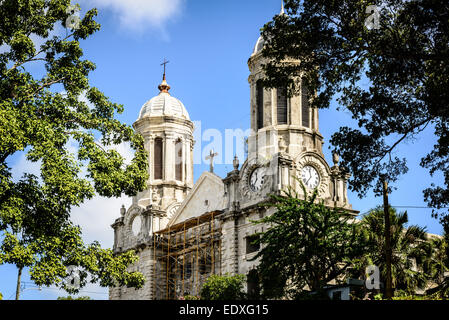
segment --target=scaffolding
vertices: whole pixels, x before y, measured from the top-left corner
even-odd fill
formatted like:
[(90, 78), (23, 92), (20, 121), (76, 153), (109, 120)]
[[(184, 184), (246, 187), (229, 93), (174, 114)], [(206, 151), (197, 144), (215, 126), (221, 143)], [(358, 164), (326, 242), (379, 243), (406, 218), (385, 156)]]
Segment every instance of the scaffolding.
[(222, 213), (219, 211), (214, 211), (205, 214), (199, 217), (193, 218), (160, 231), (154, 233), (153, 241), (154, 248), (153, 252), (154, 256), (153, 271), (153, 299), (160, 300), (172, 300), (187, 295), (199, 295), (202, 285), (211, 274), (221, 274), (221, 224), (218, 216)]

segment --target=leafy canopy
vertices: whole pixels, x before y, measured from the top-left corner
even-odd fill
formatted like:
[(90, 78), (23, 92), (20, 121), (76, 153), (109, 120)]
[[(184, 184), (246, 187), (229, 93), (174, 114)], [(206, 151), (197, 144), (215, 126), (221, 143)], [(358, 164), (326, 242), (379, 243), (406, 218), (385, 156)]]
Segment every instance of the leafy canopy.
[(260, 235), (259, 241), (263, 246), (254, 259), (261, 259), (258, 267), (263, 295), (267, 298), (279, 298), (286, 297), (292, 299), (300, 298), (310, 291), (321, 293), (324, 287), (332, 280), (339, 280), (351, 265), (353, 259), (361, 255), (364, 251), (363, 243), (360, 238), (357, 224), (353, 223), (353, 217), (343, 210), (327, 207), (317, 197), (317, 190), (310, 197), (303, 186), (305, 199), (291, 189), (283, 196), (271, 195), (271, 202), (266, 205), (275, 209), (273, 214), (255, 222), (267, 224), (270, 228)]
[(227, 275), (222, 276), (216, 275), (211, 275), (206, 281), (203, 285), (201, 289), (200, 296), (202, 300), (240, 300), (244, 299), (245, 295), (243, 291), (243, 284), (245, 280), (245, 275), (234, 275), (236, 276)]
[[(425, 228), (414, 225), (408, 226), (408, 216), (407, 212), (398, 213), (395, 209), (390, 207), (389, 209), (391, 229), (391, 238), (390, 238), (392, 253), (391, 263), (392, 285), (395, 290), (403, 290), (410, 294), (414, 294), (416, 290), (425, 288), (428, 282), (431, 278), (424, 268), (424, 263), (432, 254), (431, 242), (428, 241)], [(367, 244), (367, 249), (359, 261), (354, 266), (354, 270), (358, 270), (358, 276), (364, 278), (366, 268), (370, 265), (375, 265), (379, 267), (381, 274), (381, 282), (385, 283), (386, 275), (385, 250), (385, 229), (384, 212), (383, 207), (376, 207), (363, 217), (360, 224), (361, 230)]]
[[(431, 152), (422, 159), (421, 166), (428, 169), (431, 175), (440, 172), (444, 175), (444, 185), (438, 186), (433, 184), (424, 190), (424, 198), (430, 206), (440, 209), (449, 205), (449, 83), (449, 3), (444, 0), (370, 0), (285, 0), (288, 15), (277, 15), (263, 29), (265, 44), (263, 54), (268, 61), (265, 67), (267, 78), (264, 85), (274, 87), (288, 86), (291, 94), (299, 89), (292, 76), (302, 77), (306, 86), (318, 95), (311, 97), (312, 107), (327, 108), (335, 97), (341, 108), (349, 111), (358, 124), (358, 128), (342, 127), (332, 137), (331, 142), (342, 159), (342, 164), (353, 174), (348, 187), (363, 197), (372, 188), (380, 195), (382, 188), (379, 177), (393, 183), (408, 170), (406, 159), (394, 154), (398, 145), (417, 136), (427, 127), (433, 130), (438, 139)], [(376, 15), (369, 6), (375, 6), (379, 14), (378, 26), (366, 24)], [(298, 64), (285, 63), (286, 59), (300, 60)]]
[[(82, 242), (80, 227), (68, 226), (61, 231), (59, 236), (42, 236), (31, 241), (22, 240), (19, 236), (5, 232), (3, 241), (0, 247), (0, 263), (14, 264), (19, 268), (30, 267), (30, 279), (38, 286), (48, 286), (55, 285), (71, 293), (78, 293), (87, 283), (89, 274), (91, 283), (98, 283), (103, 287), (117, 286), (116, 285), (139, 288), (144, 284), (144, 277), (140, 272), (127, 272), (127, 267), (137, 261), (137, 257), (132, 250), (118, 256), (114, 256), (112, 249), (101, 249), (99, 243), (95, 242), (87, 246)], [(75, 270), (70, 270), (72, 265)]]
[(430, 239), (430, 242), (427, 248), (427, 253), (424, 259), (419, 262), (423, 265), (423, 270), (434, 285), (431, 289), (427, 290), (427, 293), (441, 298), (448, 299), (449, 297), (449, 278), (448, 274), (449, 270), (449, 238), (447, 233), (441, 238), (439, 237)]
[[(14, 263), (19, 267), (30, 266), (33, 279), (38, 283), (50, 284), (64, 274), (63, 265), (69, 263), (78, 264), (95, 273), (103, 285), (109, 285), (113, 278), (120, 283), (127, 283), (130, 277), (134, 284), (141, 285), (142, 279), (125, 272), (125, 266), (136, 259), (131, 253), (122, 257), (114, 257), (110, 251), (101, 249), (96, 243), (86, 247), (80, 240), (80, 230), (70, 223), (70, 209), (97, 195), (108, 197), (131, 196), (144, 189), (147, 176), (147, 159), (142, 137), (134, 132), (132, 128), (116, 119), (115, 115), (123, 112), (124, 106), (112, 102), (97, 88), (90, 86), (89, 77), (96, 64), (83, 58), (83, 51), (80, 43), (99, 30), (100, 26), (93, 18), (98, 14), (96, 9), (87, 11), (76, 29), (67, 28), (64, 36), (50, 36), (59, 25), (64, 27), (73, 11), (69, 0), (2, 0), (0, 4), (0, 221), (1, 246), (0, 263)], [(20, 178), (12, 179), (11, 157), (26, 153), (26, 159), (40, 165), (39, 177), (26, 173)], [(112, 147), (126, 142), (136, 151), (133, 158), (129, 163)]]

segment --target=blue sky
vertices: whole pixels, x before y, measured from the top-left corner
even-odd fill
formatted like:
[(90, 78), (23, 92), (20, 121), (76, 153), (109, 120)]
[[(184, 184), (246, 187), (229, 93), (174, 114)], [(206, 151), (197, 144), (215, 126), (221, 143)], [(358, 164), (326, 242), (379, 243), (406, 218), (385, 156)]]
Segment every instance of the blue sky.
[[(141, 107), (146, 101), (158, 94), (157, 86), (161, 82), (162, 71), (161, 63), (165, 57), (171, 62), (167, 65), (167, 80), (171, 87), (171, 94), (183, 102), (193, 121), (201, 121), (202, 131), (215, 128), (224, 134), (225, 129), (249, 129), (249, 94), (247, 61), (259, 36), (261, 27), (280, 11), (280, 0), (238, 0), (215, 1), (191, 0), (79, 0), (83, 12), (94, 5), (99, 9), (98, 21), (102, 26), (101, 30), (82, 44), (86, 58), (96, 63), (97, 69), (90, 76), (91, 85), (99, 88), (114, 101), (125, 105), (125, 112), (117, 118), (131, 125), (137, 118)], [(408, 158), (410, 170), (395, 186), (399, 188), (389, 196), (391, 204), (397, 206), (426, 206), (421, 191), (432, 182), (442, 182), (441, 176), (430, 179), (427, 171), (419, 167), (420, 158), (430, 151), (436, 140), (430, 127), (418, 139), (401, 145), (396, 154)], [(113, 232), (109, 225), (119, 216), (119, 205), (131, 203), (127, 198), (108, 200), (96, 198), (73, 211), (73, 220), (83, 227), (85, 241), (99, 240), (104, 247), (111, 247), (113, 239)], [(334, 104), (330, 109), (320, 111), (320, 130), (325, 139), (324, 151), (327, 161), (332, 164), (328, 139), (342, 125), (355, 126), (348, 112), (336, 112)], [(411, 223), (426, 227), (430, 233), (441, 233), (442, 229), (438, 222), (430, 217), (431, 209), (408, 209)], [(0, 266), (0, 290), (6, 300), (14, 294), (17, 271), (14, 266)], [(376, 198), (370, 192), (365, 199), (359, 199), (355, 194), (349, 193), (349, 197), (354, 209), (363, 213), (380, 204), (382, 199)], [(21, 299), (52, 299), (65, 294), (53, 289), (34, 290), (29, 283)], [(38, 166), (26, 162), (21, 154), (12, 159), (11, 164), (17, 173), (36, 170)], [(89, 285), (81, 295), (89, 295), (95, 299), (107, 299), (106, 289)], [(214, 172), (223, 177), (232, 169), (232, 164), (217, 164)], [(208, 163), (194, 165), (195, 181), (208, 167)], [(209, 142), (202, 141), (201, 145), (205, 149)], [(23, 280), (30, 281), (26, 271)]]

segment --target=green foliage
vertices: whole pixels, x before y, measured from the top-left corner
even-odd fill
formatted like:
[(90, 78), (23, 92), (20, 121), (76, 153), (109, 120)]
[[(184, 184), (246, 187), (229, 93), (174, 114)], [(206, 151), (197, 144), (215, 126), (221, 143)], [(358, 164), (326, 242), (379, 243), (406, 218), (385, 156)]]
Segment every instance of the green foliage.
[[(424, 228), (414, 225), (408, 227), (408, 217), (407, 212), (398, 213), (394, 208), (390, 208), (392, 260), (392, 283), (396, 296), (405, 296), (410, 297), (414, 295), (417, 289), (427, 289), (431, 283), (433, 288), (426, 292), (433, 297), (448, 297), (448, 280), (445, 275), (448, 269), (447, 243), (444, 238), (434, 238), (428, 239)], [(385, 260), (384, 217), (383, 207), (376, 207), (361, 219), (360, 230), (365, 240), (367, 250), (359, 259), (355, 259), (348, 276), (365, 278), (365, 268), (369, 265), (375, 265), (379, 267), (381, 272), (381, 279), (385, 284), (386, 270)]]
[(77, 297), (75, 298), (69, 295), (70, 296), (64, 297), (58, 297), (57, 300), (93, 300), (88, 296), (83, 296)]
[[(68, 29), (64, 36), (49, 37), (50, 32), (60, 25), (64, 26), (69, 14), (70, 0), (2, 0), (0, 5), (0, 118), (0, 233), (2, 241), (0, 248), (0, 263), (12, 263), (19, 268), (30, 267), (31, 277), (38, 285), (61, 284), (68, 265), (79, 265), (84, 271), (93, 273), (93, 279), (103, 285), (122, 284), (139, 287), (143, 281), (142, 275), (126, 272), (126, 266), (137, 259), (133, 253), (115, 257), (110, 250), (104, 250), (96, 243), (87, 246), (82, 243), (79, 229), (70, 222), (71, 207), (79, 205), (96, 194), (107, 197), (131, 196), (144, 189), (147, 178), (147, 159), (142, 137), (134, 132), (131, 127), (119, 121), (114, 117), (124, 111), (123, 106), (112, 102), (97, 88), (89, 86), (89, 75), (96, 68), (94, 63), (84, 59), (80, 42), (92, 36), (101, 26), (94, 20), (98, 10), (91, 9), (82, 17), (79, 28), (72, 30)], [(12, 170), (9, 165), (12, 156), (18, 156), (25, 152), (27, 160), (41, 165), (39, 177), (26, 173), (18, 181), (12, 177)], [(128, 143), (135, 151), (134, 158), (128, 163), (113, 147), (122, 143)], [(42, 38), (43, 44), (39, 45), (32, 41), (38, 37)], [(78, 151), (72, 152), (74, 146)]]
[(449, 247), (447, 234), (442, 238), (432, 238), (429, 242), (426, 249), (426, 254), (420, 263), (422, 266), (425, 273), (435, 286), (427, 291), (425, 293), (445, 299), (449, 299), (449, 277), (446, 275), (449, 270)]
[(4, 299), (3, 298), (3, 296), (1, 292), (0, 293), (0, 300)]
[(433, 296), (402, 296), (400, 297), (394, 297), (391, 299), (396, 300), (442, 300), (441, 298)]
[(401, 290), (399, 290), (395, 292), (395, 296), (391, 299), (396, 300), (443, 300), (438, 294), (426, 295), (421, 295), (409, 294), (408, 292)]
[(256, 222), (268, 224), (270, 228), (266, 232), (262, 233), (259, 241), (263, 246), (254, 259), (260, 258), (260, 264), (258, 268), (261, 279), (263, 294), (266, 298), (281, 298), (300, 299), (308, 292), (313, 291), (321, 297), (324, 286), (343, 275), (350, 265), (352, 260), (362, 254), (364, 248), (360, 239), (357, 224), (351, 223), (351, 217), (346, 211), (335, 208), (327, 208), (323, 202), (318, 200), (316, 191), (309, 196), (303, 186), (304, 200), (293, 190), (288, 190), (284, 196), (271, 196), (271, 202), (265, 205), (275, 209), (274, 213)]
[[(79, 228), (70, 226), (62, 230), (61, 235), (57, 237), (42, 236), (31, 242), (21, 240), (13, 234), (7, 232), (0, 248), (0, 259), (5, 263), (15, 264), (19, 268), (29, 267), (31, 279), (37, 286), (46, 286), (55, 285), (71, 293), (77, 293), (87, 282), (87, 277), (90, 273), (92, 283), (98, 283), (104, 287), (117, 285), (140, 288), (145, 280), (141, 273), (127, 271), (127, 266), (137, 261), (137, 257), (132, 250), (116, 257), (110, 249), (102, 249), (98, 243), (94, 243), (88, 246), (84, 245)], [(70, 275), (67, 266), (77, 266), (79, 277), (79, 287), (75, 287), (65, 281)]]
[[(391, 237), (392, 259), (392, 286), (397, 290), (405, 290), (409, 293), (414, 293), (416, 289), (425, 287), (430, 277), (423, 268), (424, 261), (428, 256), (427, 251), (429, 248), (429, 243), (426, 236), (425, 229), (415, 225), (408, 226), (408, 217), (407, 212), (397, 213), (394, 208), (390, 208)], [(383, 207), (377, 207), (362, 218), (361, 225), (362, 234), (367, 244), (367, 250), (361, 259), (354, 266), (354, 270), (358, 270), (358, 276), (363, 277), (365, 272), (365, 268), (369, 265), (374, 265), (378, 266), (381, 272), (381, 281), (385, 282), (386, 273), (385, 252), (385, 233), (384, 214)]]
[(377, 294), (374, 296), (374, 300), (383, 300), (383, 294), (382, 293), (378, 293), (380, 294)]
[(245, 275), (237, 275), (233, 276), (227, 275), (223, 276), (215, 275), (211, 275), (203, 285), (201, 289), (200, 296), (202, 300), (240, 300), (244, 299), (245, 295), (243, 291), (243, 287), (245, 279)]
[(200, 297), (191, 295), (187, 295), (185, 296), (180, 298), (180, 300), (200, 300)]
[[(449, 207), (449, 125), (449, 79), (447, 75), (449, 71), (449, 3), (444, 0), (413, 0), (409, 1), (383, 0), (368, 1), (362, 0), (343, 0), (339, 1), (317, 0), (285, 0), (288, 15), (277, 16), (262, 29), (266, 44), (263, 54), (267, 59), (265, 85), (273, 87), (291, 86), (290, 93), (299, 91), (291, 76), (303, 77), (307, 87), (318, 95), (311, 95), (312, 105), (319, 108), (327, 108), (335, 97), (342, 109), (349, 111), (358, 124), (358, 128), (343, 127), (332, 136), (331, 142), (342, 159), (341, 166), (348, 168), (352, 175), (349, 181), (349, 188), (363, 198), (372, 187), (380, 195), (382, 188), (378, 178), (383, 176), (392, 184), (408, 170), (406, 159), (393, 154), (399, 144), (417, 136), (427, 127), (433, 130), (438, 140), (429, 154), (422, 159), (421, 166), (428, 169), (431, 175), (441, 171), (445, 177), (443, 185), (439, 186), (433, 184), (424, 190), (424, 197), (429, 206), (438, 208)], [(366, 19), (372, 14), (372, 10), (367, 10), (369, 5), (375, 5), (379, 10), (379, 29), (370, 29), (365, 26)], [(298, 59), (298, 64), (282, 64), (283, 59)]]

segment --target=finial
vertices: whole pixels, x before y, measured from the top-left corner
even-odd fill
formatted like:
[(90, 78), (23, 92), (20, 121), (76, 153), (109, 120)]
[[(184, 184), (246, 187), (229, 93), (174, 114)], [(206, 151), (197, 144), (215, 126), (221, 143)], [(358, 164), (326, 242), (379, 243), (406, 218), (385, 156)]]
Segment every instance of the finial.
[(233, 161), (233, 166), (235, 171), (236, 169), (236, 172), (239, 168), (239, 160), (236, 154)]
[(126, 212), (125, 204), (124, 206), (123, 204), (120, 210), (121, 216), (124, 216)]
[(164, 57), (164, 62), (160, 65), (162, 66), (163, 64), (164, 68), (163, 79), (162, 83), (158, 86), (158, 88), (160, 91), (160, 93), (169, 93), (170, 88), (171, 88), (166, 81), (166, 64), (170, 63)]
[(280, 15), (286, 14), (285, 13), (284, 6), (284, 2), (285, 1), (281, 0), (281, 10)]
[(338, 164), (340, 160), (340, 159), (339, 155), (335, 152), (333, 154), (333, 162), (335, 166), (338, 166)]

